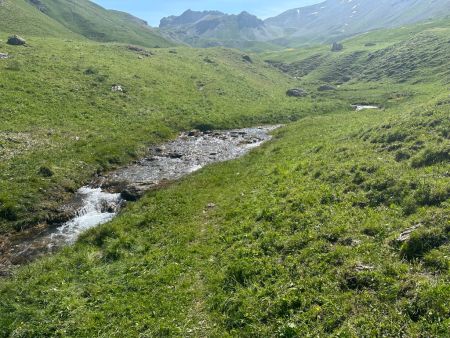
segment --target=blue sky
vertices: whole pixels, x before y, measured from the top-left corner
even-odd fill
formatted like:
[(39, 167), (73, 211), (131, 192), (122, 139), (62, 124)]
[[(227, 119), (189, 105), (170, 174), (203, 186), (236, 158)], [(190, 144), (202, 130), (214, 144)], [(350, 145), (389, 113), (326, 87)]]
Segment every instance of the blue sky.
[(92, 0), (105, 8), (125, 11), (148, 21), (151, 26), (158, 26), (161, 18), (170, 15), (178, 15), (188, 9), (197, 10), (219, 10), (233, 15), (245, 10), (262, 18), (265, 18), (279, 14), (286, 10), (321, 2), (321, 0), (223, 0), (221, 1), (215, 0), (129, 0)]

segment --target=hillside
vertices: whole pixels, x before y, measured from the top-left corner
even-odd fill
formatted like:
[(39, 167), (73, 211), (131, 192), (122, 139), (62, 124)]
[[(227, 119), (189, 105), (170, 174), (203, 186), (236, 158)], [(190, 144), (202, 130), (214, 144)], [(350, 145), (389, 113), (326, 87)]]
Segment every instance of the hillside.
[(35, 7), (30, 5), (29, 1), (23, 0), (5, 0), (0, 2), (0, 32), (7, 34), (12, 34), (40, 36), (77, 38), (81, 39), (82, 37), (73, 32), (56, 21), (50, 18), (44, 14)]
[[(27, 47), (0, 44), (0, 86), (0, 337), (438, 337), (450, 337), (450, 60), (450, 20), (431, 21), (393, 29), (378, 30), (341, 41), (344, 49), (332, 53), (330, 44), (251, 55), (223, 47), (197, 49), (187, 47), (145, 48), (123, 43), (101, 43), (86, 39), (103, 21), (87, 26), (65, 19), (66, 27), (21, 1), (5, 3), (19, 21), (21, 8), (37, 29), (37, 34), (13, 21), (0, 22), (2, 35), (17, 30), (27, 39)], [(282, 123), (273, 133), (273, 139), (236, 160), (209, 165), (176, 181), (165, 181), (138, 200), (126, 202), (115, 219), (82, 233), (77, 242), (27, 264), (27, 257), (17, 256), (16, 267), (2, 269), (9, 238), (26, 239), (60, 225), (74, 215), (64, 214), (66, 204), (82, 186), (105, 173), (132, 164), (158, 159), (147, 151), (165, 152), (163, 143), (184, 132), (218, 134), (214, 130)], [(190, 13), (193, 18), (170, 18), (164, 25), (188, 25), (221, 13)], [(145, 23), (125, 13), (107, 12), (139, 27)], [(75, 7), (87, 19), (94, 7)], [(59, 0), (49, 1), (60, 14), (66, 12)], [(286, 91), (293, 88), (305, 96), (288, 97)], [(371, 105), (373, 109), (357, 110), (351, 106)], [(45, 36), (46, 23), (56, 31)], [(184, 154), (170, 153), (177, 161)], [(245, 42), (254, 48), (267, 46)]]
[[(75, 246), (23, 269), (13, 278), (0, 283), (0, 334), (42, 336), (59, 334), (71, 337), (98, 335), (191, 336), (288, 336), (372, 336), (445, 337), (449, 335), (450, 298), (449, 249), (449, 202), (448, 151), (449, 147), (448, 102), (443, 105), (429, 96), (418, 104), (410, 100), (383, 111), (351, 112), (303, 119), (278, 131), (274, 141), (240, 160), (210, 167), (165, 189), (149, 193), (144, 199), (129, 207), (114, 221), (85, 234)], [(437, 83), (432, 93), (444, 100), (449, 95)]]
[[(300, 101), (285, 98), (285, 91), (294, 83), (256, 57), (248, 61), (239, 52), (222, 49), (194, 50), (189, 48), (173, 49), (132, 49), (127, 45), (112, 45), (25, 36), (31, 48), (16, 47), (0, 44), (0, 51), (11, 55), (10, 59), (0, 60), (2, 93), (0, 139), (2, 160), (0, 164), (0, 232), (25, 228), (44, 220), (52, 221), (60, 200), (71, 196), (74, 188), (87, 181), (98, 170), (106, 170), (137, 156), (146, 144), (173, 137), (177, 131), (199, 127), (222, 128), (296, 119), (310, 111), (319, 112), (328, 109), (327, 102), (318, 104), (311, 98)], [(41, 179), (39, 167), (48, 167), (55, 173), (51, 178)], [(125, 93), (114, 93), (111, 89), (115, 83), (124, 87)]]
[(441, 20), (408, 26), (392, 30), (380, 30), (343, 41), (344, 50), (337, 52), (331, 52), (331, 45), (319, 46), (307, 49), (303, 48), (293, 49), (293, 48), (280, 52), (265, 53), (264, 57), (271, 64), (294, 77), (309, 82), (323, 82), (336, 85), (346, 82), (355, 83), (377, 81), (387, 81), (399, 83), (450, 81), (450, 75), (448, 71), (450, 64), (447, 56), (450, 51), (448, 36), (450, 32), (450, 19)]
[(372, 1), (368, 0), (347, 1), (335, 0), (328, 0), (316, 5), (290, 10), (276, 17), (267, 19), (264, 23), (269, 26), (274, 26), (284, 30), (283, 36), (279, 43), (289, 45), (301, 44), (307, 42), (331, 42), (360, 33), (367, 32), (374, 29), (396, 27), (450, 14), (450, 3), (446, 0), (435, 0), (431, 1), (417, 0), (405, 0), (401, 1), (391, 0)]
[(92, 40), (103, 42), (120, 42), (140, 45), (148, 47), (153, 47), (157, 46), (162, 47), (173, 45), (163, 38), (156, 32), (148, 26), (146, 22), (138, 19), (128, 14), (115, 11), (110, 11), (99, 6), (88, 0), (39, 0), (37, 5), (41, 10), (45, 14), (57, 21), (72, 31), (84, 36)]
[(80, 38), (85, 37), (92, 40), (103, 42), (119, 42), (140, 45), (148, 47), (164, 47), (173, 46), (175, 43), (169, 42), (153, 29), (148, 26), (146, 22), (125, 13), (107, 10), (87, 0), (76, 1), (70, 0), (5, 0), (0, 5), (0, 32), (15, 34), (52, 37)]

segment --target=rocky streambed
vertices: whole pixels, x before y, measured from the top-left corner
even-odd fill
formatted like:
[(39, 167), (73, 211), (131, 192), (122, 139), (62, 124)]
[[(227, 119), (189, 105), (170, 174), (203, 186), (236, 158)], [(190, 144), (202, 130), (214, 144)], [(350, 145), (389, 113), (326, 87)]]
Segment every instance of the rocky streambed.
[(70, 203), (64, 208), (72, 210), (73, 218), (66, 222), (50, 229), (44, 226), (39, 230), (0, 239), (0, 275), (7, 275), (12, 267), (24, 264), (37, 257), (53, 252), (59, 248), (74, 243), (80, 234), (89, 229), (112, 220), (127, 201), (136, 201), (148, 190), (157, 188), (168, 182), (176, 180), (196, 171), (209, 164), (238, 158), (271, 139), (270, 132), (274, 130), (280, 126), (268, 126), (225, 131), (210, 131), (206, 132), (194, 131), (183, 133), (174, 141), (150, 149), (146, 157), (127, 166), (95, 178), (90, 185), (80, 188)]

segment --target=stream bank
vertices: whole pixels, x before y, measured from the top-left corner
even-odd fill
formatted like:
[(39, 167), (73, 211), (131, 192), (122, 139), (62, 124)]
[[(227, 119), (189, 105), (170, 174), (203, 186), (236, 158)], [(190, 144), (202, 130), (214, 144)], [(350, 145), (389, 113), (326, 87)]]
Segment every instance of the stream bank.
[(127, 202), (136, 201), (147, 191), (161, 187), (170, 182), (177, 180), (198, 170), (209, 164), (226, 161), (238, 158), (271, 139), (270, 132), (280, 126), (266, 126), (225, 131), (194, 131), (183, 133), (175, 140), (149, 149), (147, 156), (129, 165), (95, 178), (90, 185), (80, 188), (65, 209), (72, 209), (73, 217), (68, 221), (50, 228), (43, 226), (32, 231), (0, 239), (0, 275), (8, 275), (14, 266), (19, 266), (27, 263), (38, 257), (52, 253), (64, 246), (73, 244), (81, 233), (89, 229), (105, 223), (113, 219)]

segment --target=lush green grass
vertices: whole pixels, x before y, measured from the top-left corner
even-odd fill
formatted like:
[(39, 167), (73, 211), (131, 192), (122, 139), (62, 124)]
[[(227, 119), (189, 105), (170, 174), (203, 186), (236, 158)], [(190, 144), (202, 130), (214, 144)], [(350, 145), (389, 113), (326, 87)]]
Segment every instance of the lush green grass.
[[(50, 18), (31, 5), (25, 0), (5, 0), (0, 3), (0, 32), (3, 32), (7, 34), (32, 35), (37, 36), (58, 37), (77, 38), (81, 39), (82, 37), (71, 31), (56, 21)], [(1, 36), (0, 40), (6, 40), (7, 36)]]
[(396, 83), (450, 82), (448, 69), (449, 65), (448, 55), (450, 51), (450, 45), (448, 41), (448, 35), (450, 31), (450, 20), (444, 20), (425, 23), (409, 26), (393, 30), (380, 30), (365, 34), (343, 41), (344, 48), (343, 52), (331, 52), (331, 46), (319, 46), (303, 49), (290, 49), (280, 52), (265, 53), (263, 57), (267, 60), (272, 60), (275, 64), (286, 72), (307, 82), (313, 81), (340, 84), (348, 82), (357, 84), (369, 81), (388, 81)]
[(104, 42), (119, 42), (136, 44), (148, 47), (167, 47), (175, 44), (169, 42), (139, 19), (135, 18), (128, 14), (120, 12), (107, 10), (99, 6), (88, 0), (39, 0), (45, 7), (44, 12), (49, 16), (71, 30), (92, 40)]
[[(328, 46), (303, 51), (294, 57), (283, 53), (277, 56), (300, 79), (288, 78), (252, 55), (253, 62), (245, 61), (241, 52), (224, 49), (197, 50), (185, 48), (130, 51), (127, 46), (31, 37), (28, 49), (0, 45), (0, 52), (9, 52), (13, 58), (0, 61), (1, 116), (0, 135), (0, 231), (12, 231), (53, 217), (56, 208), (95, 172), (113, 168), (141, 155), (147, 145), (174, 137), (178, 131), (193, 128), (227, 128), (279, 122), (293, 122), (275, 133), (274, 140), (237, 161), (212, 165), (160, 191), (149, 192), (141, 201), (128, 205), (116, 220), (85, 233), (76, 245), (17, 270), (11, 278), (0, 280), (0, 336), (31, 337), (35, 336), (110, 337), (137, 336), (328, 337), (448, 337), (450, 333), (450, 203), (450, 144), (447, 29), (442, 21), (424, 29), (417, 25), (404, 34), (402, 30), (371, 33), (345, 42), (343, 53), (328, 53)], [(304, 87), (309, 93), (307, 98), (295, 99), (285, 97), (287, 87)], [(351, 113), (349, 103), (379, 104), (382, 109)], [(316, 88), (325, 82), (335, 84), (335, 91), (319, 92)], [(123, 84), (125, 93), (110, 92), (112, 84)], [(414, 228), (409, 238), (398, 241), (400, 233)]]
[(148, 47), (167, 47), (175, 45), (166, 40), (154, 30), (130, 15), (120, 12), (107, 10), (87, 0), (38, 0), (36, 7), (27, 0), (4, 0), (0, 5), (0, 32), (29, 36), (52, 37), (61, 37), (69, 39), (82, 39), (86, 38), (97, 41), (106, 42), (118, 42), (141, 45)]
[[(162, 49), (135, 52), (122, 45), (101, 45), (87, 42), (53, 39), (29, 38), (29, 48), (0, 45), (0, 51), (10, 53), (11, 59), (1, 60), (0, 88), (2, 92), (0, 138), (2, 160), (0, 166), (0, 232), (13, 228), (20, 229), (44, 220), (52, 220), (58, 205), (97, 171), (106, 170), (139, 156), (148, 144), (174, 137), (178, 131), (193, 128), (225, 128), (295, 120), (303, 116), (343, 108), (330, 99), (322, 103), (313, 97), (300, 100), (287, 98), (284, 91), (295, 83), (255, 57), (252, 64), (244, 60), (239, 52), (222, 49), (197, 50), (182, 48), (176, 50)], [(51, 177), (42, 177), (39, 173), (41, 167), (48, 168), (55, 174)], [(111, 91), (112, 84), (121, 84), (126, 92), (117, 94)], [(142, 55), (148, 52), (153, 53), (148, 57)]]
[[(118, 219), (89, 232), (73, 247), (22, 269), (10, 280), (3, 281), (0, 287), (0, 328), (3, 335), (28, 336), (138, 336), (368, 336), (446, 337), (450, 334), (449, 248), (450, 182), (448, 174), (449, 124), (447, 103), (437, 106), (419, 107), (413, 112), (400, 108), (377, 112), (369, 111), (308, 118), (277, 131), (274, 141), (240, 160), (210, 167), (164, 190), (150, 193), (141, 201), (128, 207)], [(404, 243), (395, 242), (401, 232), (419, 223), (419, 229)], [(208, 203), (216, 203), (216, 208), (207, 208)], [(408, 158), (397, 155), (408, 152)]]

